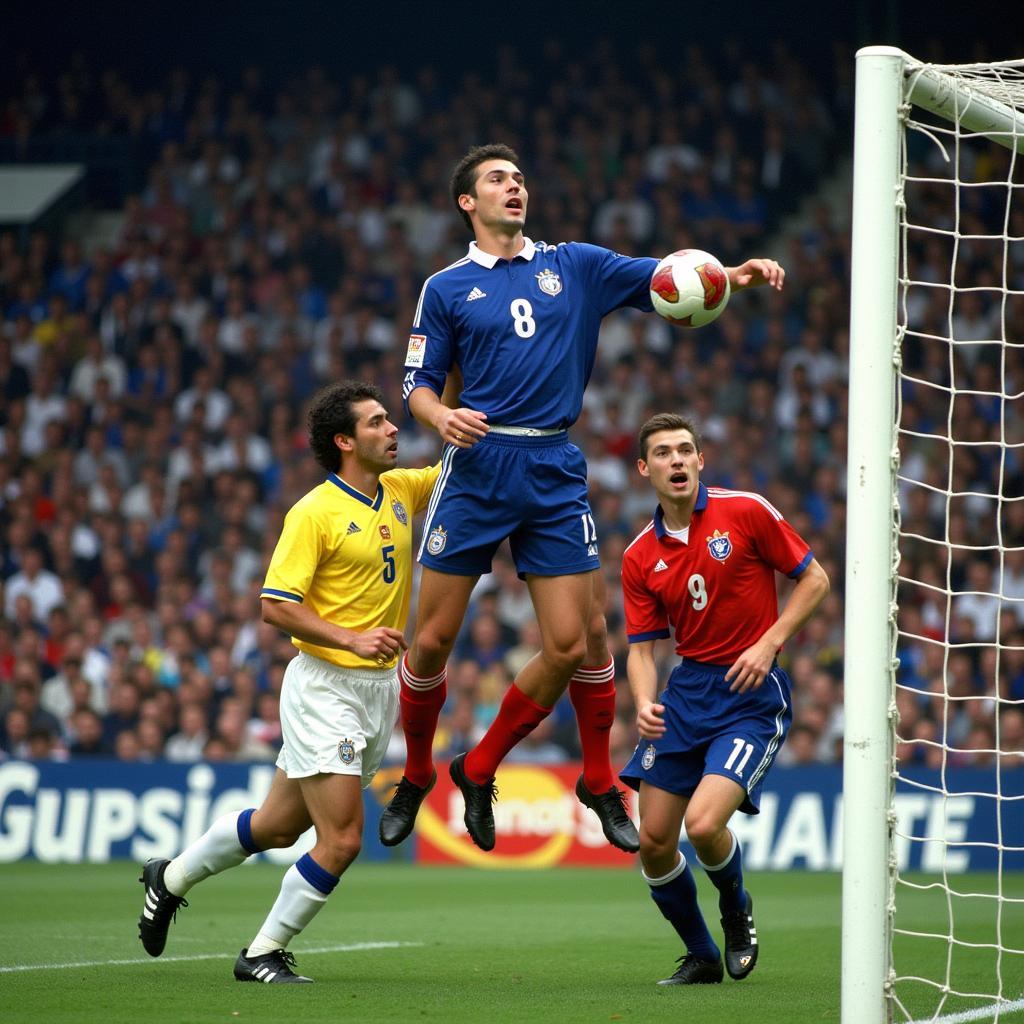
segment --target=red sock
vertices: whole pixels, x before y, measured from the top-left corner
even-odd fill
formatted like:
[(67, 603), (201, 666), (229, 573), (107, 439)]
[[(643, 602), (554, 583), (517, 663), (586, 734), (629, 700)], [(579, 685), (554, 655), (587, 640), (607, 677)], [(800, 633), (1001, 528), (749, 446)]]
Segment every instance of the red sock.
[(609, 744), (610, 730), (615, 718), (616, 691), (614, 681), (614, 663), (611, 661), (604, 667), (580, 667), (569, 683), (570, 698), (576, 713), (583, 757), (583, 773), (585, 786), (593, 794), (605, 793), (616, 784), (610, 761)]
[(420, 787), (428, 786), (433, 773), (432, 746), (439, 715), (446, 698), (446, 670), (435, 677), (429, 678), (417, 677), (408, 669), (407, 654), (399, 662), (400, 700), (401, 718), (407, 749), (404, 774), (409, 781)]
[(467, 754), (464, 764), (466, 776), (473, 782), (484, 784), (494, 777), (498, 766), (511, 749), (535, 728), (552, 710), (538, 704), (527, 696), (513, 683), (505, 695), (496, 718), (476, 747)]

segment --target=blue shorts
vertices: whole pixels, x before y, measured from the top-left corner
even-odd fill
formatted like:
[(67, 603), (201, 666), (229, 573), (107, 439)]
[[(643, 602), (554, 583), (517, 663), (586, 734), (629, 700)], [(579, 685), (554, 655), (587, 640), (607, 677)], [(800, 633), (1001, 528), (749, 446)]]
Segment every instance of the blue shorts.
[(658, 702), (664, 705), (665, 734), (657, 740), (641, 740), (619, 778), (634, 790), (643, 782), (660, 789), (686, 797), (692, 796), (703, 776), (711, 773), (732, 779), (747, 791), (740, 810), (751, 815), (759, 813), (760, 786), (787, 734), (792, 720), (791, 683), (786, 673), (775, 665), (757, 690), (731, 694), (724, 676), (729, 667), (684, 660), (673, 672)]
[(586, 462), (581, 451), (569, 442), (566, 431), (551, 435), (527, 436), (491, 433), (467, 450), (445, 445), (440, 474), (429, 503), (419, 555), (419, 562), (435, 570), (456, 575), (480, 575), (490, 571), (495, 550), (507, 537), (519, 575), (561, 576), (591, 571), (599, 567), (596, 532), (587, 494)]

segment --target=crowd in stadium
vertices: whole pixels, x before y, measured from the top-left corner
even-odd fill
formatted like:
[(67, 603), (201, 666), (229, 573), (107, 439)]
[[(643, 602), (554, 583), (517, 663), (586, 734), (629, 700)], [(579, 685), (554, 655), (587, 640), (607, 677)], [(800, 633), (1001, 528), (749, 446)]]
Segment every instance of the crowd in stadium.
[[(548, 241), (589, 240), (631, 255), (660, 255), (688, 245), (708, 249), (726, 261), (763, 250), (780, 224), (830, 174), (847, 143), (852, 102), (848, 59), (816, 78), (781, 45), (755, 60), (729, 44), (713, 56), (693, 46), (672, 69), (606, 43), (581, 60), (552, 47), (527, 68), (505, 49), (490, 74), (468, 73), (454, 81), (426, 66), (408, 78), (391, 66), (347, 79), (315, 67), (278, 82), (254, 66), (237, 81), (176, 70), (160, 83), (138, 83), (77, 58), (55, 79), (30, 73), (0, 111), (0, 153), (29, 160), (37, 143), (89, 134), (128, 140), (139, 172), (138, 186), (123, 197), (121, 234), (109, 247), (42, 230), (0, 234), (0, 577), (0, 757), (112, 756), (125, 760), (271, 760), (281, 743), (276, 696), (293, 646), (259, 617), (258, 591), (286, 509), (321, 477), (306, 448), (304, 408), (320, 384), (351, 376), (378, 382), (399, 422), (402, 463), (427, 466), (439, 456), (439, 440), (401, 413), (405, 342), (422, 281), (463, 253), (468, 240), (447, 191), (448, 170), (468, 144), (500, 139), (518, 149), (531, 191), (527, 235)], [(838, 210), (822, 200), (783, 253), (787, 283), (782, 295), (740, 294), (719, 322), (696, 331), (676, 330), (654, 315), (620, 311), (606, 319), (576, 441), (587, 455), (621, 701), (612, 739), (615, 764), (625, 763), (637, 738), (626, 676), (619, 566), (623, 550), (654, 512), (635, 469), (637, 426), (654, 411), (689, 413), (703, 430), (706, 483), (764, 493), (807, 539), (832, 582), (832, 594), (781, 656), (794, 682), (795, 720), (779, 763), (813, 764), (841, 759), (849, 233)], [(913, 626), (901, 645), (901, 737), (919, 741), (902, 752), (927, 764), (941, 763), (943, 729), (954, 747), (951, 764), (989, 764), (996, 739), (993, 697), (1024, 700), (1024, 634), (1024, 559), (1020, 551), (997, 557), (967, 505), (950, 516), (950, 533), (980, 550), (951, 561), (952, 589), (971, 591), (945, 604), (946, 566), (925, 543), (906, 552), (907, 577), (936, 583), (901, 594)], [(449, 697), (437, 739), (439, 759), (468, 749), (486, 729), (510, 680), (539, 644), (529, 596), (507, 557), (477, 589), (449, 674)], [(552, 763), (579, 756), (572, 709), (566, 700), (511, 756)], [(902, 498), (905, 531), (942, 537), (945, 509), (938, 493), (908, 487)], [(1000, 402), (980, 397), (957, 408), (967, 433), (999, 438)], [(999, 467), (978, 447), (955, 464), (962, 490), (987, 490)], [(1024, 713), (1009, 706), (1000, 715), (1000, 747), (1024, 752)], [(977, 331), (990, 330), (996, 304), (978, 294), (956, 310)], [(1004, 546), (1024, 545), (1024, 502), (1007, 503)], [(948, 252), (921, 244), (919, 275), (948, 273)], [(912, 346), (907, 361), (933, 381), (949, 371)], [(904, 454), (943, 472), (941, 458), (910, 443)], [(996, 640), (1005, 648), (946, 648), (936, 641)], [(983, 251), (977, 268), (989, 274), (997, 254)]]

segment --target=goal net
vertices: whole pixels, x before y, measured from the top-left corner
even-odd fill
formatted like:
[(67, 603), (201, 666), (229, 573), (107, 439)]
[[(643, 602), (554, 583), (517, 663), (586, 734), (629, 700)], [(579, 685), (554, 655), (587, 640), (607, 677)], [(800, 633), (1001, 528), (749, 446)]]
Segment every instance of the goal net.
[(852, 290), (844, 833), (843, 1024), (895, 1021), (1024, 1021), (1024, 168), (1024, 61), (952, 66), (925, 65), (892, 48), (873, 47), (858, 54)]

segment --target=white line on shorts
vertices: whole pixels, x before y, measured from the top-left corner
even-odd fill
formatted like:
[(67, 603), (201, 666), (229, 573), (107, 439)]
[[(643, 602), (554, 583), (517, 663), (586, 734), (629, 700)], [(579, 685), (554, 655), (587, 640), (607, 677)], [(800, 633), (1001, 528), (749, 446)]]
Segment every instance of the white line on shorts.
[[(76, 969), (90, 967), (134, 965), (174, 962), (188, 962), (218, 959), (231, 960), (231, 954), (222, 951), (215, 953), (175, 956), (117, 959), (55, 963), (27, 964), (0, 966), (0, 973), (7, 973), (40, 970)], [(423, 945), (423, 943), (413, 942), (381, 941), (305, 948), (293, 951), (299, 955), (347, 952), (414, 947)]]

